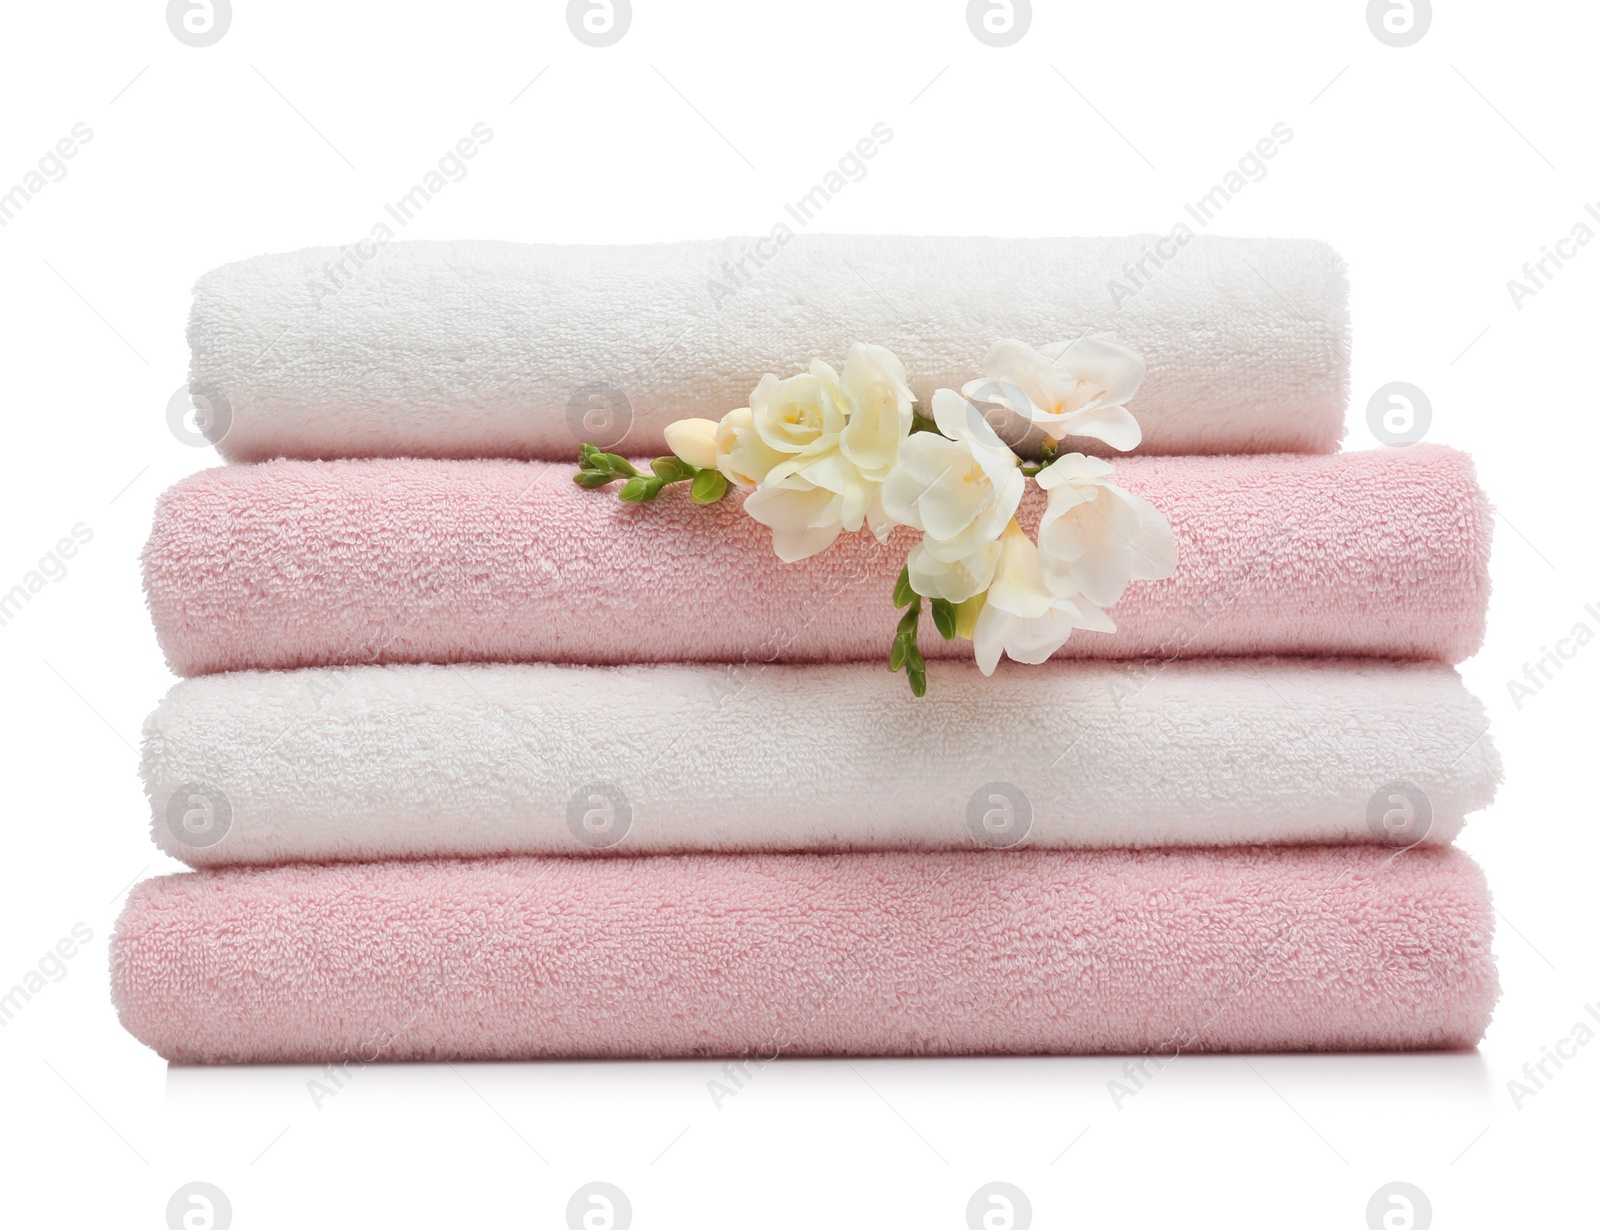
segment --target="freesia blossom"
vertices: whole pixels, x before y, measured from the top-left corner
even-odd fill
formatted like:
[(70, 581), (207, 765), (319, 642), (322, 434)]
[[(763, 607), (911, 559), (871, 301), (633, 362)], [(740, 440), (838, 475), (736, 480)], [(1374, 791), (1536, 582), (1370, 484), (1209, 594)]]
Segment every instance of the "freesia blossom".
[(1067, 453), (1039, 472), (1036, 480), (1048, 493), (1048, 505), (1039, 525), (1038, 542), (1043, 580), (1056, 593), (1079, 593), (1100, 608), (1118, 602), (1131, 579), (1156, 580), (1171, 576), (1176, 566), (1176, 547), (1171, 527), (1163, 515), (1143, 499), (1109, 483), (1112, 467), (1105, 460)]
[(718, 464), (717, 441), (719, 422), (702, 418), (691, 418), (673, 422), (664, 429), (665, 441), (670, 451), (681, 460), (698, 469), (715, 468)]
[(1019, 505), (1025, 484), (1019, 460), (967, 399), (947, 388), (935, 392), (931, 405), (939, 432), (917, 432), (901, 446), (900, 463), (884, 484), (884, 508), (894, 520), (925, 532), (925, 537), (908, 558), (912, 588), (918, 593), (959, 603), (988, 587), (1000, 554), (998, 540)]
[(882, 346), (855, 344), (849, 350), (843, 374), (817, 359), (806, 374), (781, 381), (766, 375), (751, 395), (750, 418), (762, 449), (761, 462), (777, 454), (782, 458), (764, 470), (744, 507), (751, 517), (772, 528), (775, 552), (786, 562), (796, 562), (828, 547), (842, 531), (857, 531), (865, 523), (882, 542), (894, 526), (882, 503), (883, 485), (895, 467), (911, 425), (914, 400), (901, 362)]
[(1050, 586), (1042, 569), (1039, 550), (1014, 518), (1006, 527), (1000, 541), (1001, 550), (992, 581), (973, 630), (975, 659), (984, 676), (992, 675), (1002, 653), (1019, 662), (1038, 665), (1052, 656), (1069, 638), (1074, 629), (1114, 632), (1116, 626), (1105, 612), (1079, 594), (1057, 592)]
[(1144, 358), (1105, 335), (1091, 335), (1070, 343), (1061, 342), (1036, 350), (1017, 339), (1003, 339), (994, 345), (981, 366), (985, 378), (967, 383), (961, 392), (977, 401), (1002, 404), (1017, 415), (1039, 426), (1055, 442), (1068, 435), (1094, 437), (1123, 452), (1136, 447), (1142, 438), (1138, 422), (1124, 405), (1136, 392), (1147, 370)]
[(763, 441), (755, 428), (752, 410), (747, 406), (726, 413), (717, 426), (715, 437), (716, 467), (733, 484), (747, 488), (756, 487), (775, 466), (786, 460), (786, 456), (771, 449)]

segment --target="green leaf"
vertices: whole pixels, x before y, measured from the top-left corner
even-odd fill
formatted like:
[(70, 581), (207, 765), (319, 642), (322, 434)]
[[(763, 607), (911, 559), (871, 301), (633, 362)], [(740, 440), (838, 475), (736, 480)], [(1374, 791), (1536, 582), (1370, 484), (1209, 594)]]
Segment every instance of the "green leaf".
[(907, 672), (908, 678), (913, 695), (918, 698), (925, 696), (927, 691), (927, 680), (925, 670), (913, 670), (908, 666)]
[(889, 660), (889, 671), (899, 671), (905, 664), (912, 645), (910, 641), (903, 633), (893, 639)]
[(907, 606), (915, 600), (917, 596), (911, 587), (908, 567), (904, 567), (899, 575), (895, 585), (893, 596), (894, 605), (898, 608)]
[(700, 504), (711, 504), (720, 500), (727, 494), (729, 483), (725, 476), (715, 469), (704, 469), (695, 474), (691, 486), (691, 497), (694, 502)]
[(696, 469), (674, 456), (664, 456), (653, 459), (650, 464), (652, 472), (666, 482), (674, 482), (692, 479), (696, 473)]
[(649, 498), (645, 493), (646, 491), (647, 480), (636, 475), (626, 480), (618, 494), (620, 501), (633, 503), (642, 502)]
[(914, 672), (925, 672), (925, 663), (919, 649), (913, 640), (909, 646), (907, 657), (907, 670)]
[(636, 476), (637, 472), (627, 460), (619, 455), (610, 453), (599, 453), (595, 460), (616, 475), (630, 478)]
[(573, 481), (582, 488), (591, 489), (602, 487), (615, 480), (615, 476), (604, 470), (584, 469), (574, 474)]
[(666, 484), (666, 480), (659, 477), (643, 478), (643, 501), (652, 501), (658, 496)]
[(952, 640), (956, 634), (957, 618), (955, 607), (949, 602), (941, 598), (936, 598), (931, 601), (931, 613), (936, 627), (945, 641)]
[(585, 441), (580, 443), (580, 457), (585, 464), (590, 464), (593, 457), (600, 455), (601, 451), (596, 446), (589, 442)]
[(897, 627), (897, 633), (909, 633), (914, 637), (921, 614), (921, 603), (919, 598), (899, 620)]

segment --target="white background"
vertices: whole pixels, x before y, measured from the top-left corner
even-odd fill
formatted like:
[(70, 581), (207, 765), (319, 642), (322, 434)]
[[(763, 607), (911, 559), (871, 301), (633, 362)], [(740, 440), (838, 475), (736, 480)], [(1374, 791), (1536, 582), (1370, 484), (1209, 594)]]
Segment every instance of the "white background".
[[(81, 121), (94, 138), (0, 233), (0, 331), (6, 395), (0, 591), (15, 583), (79, 521), (94, 539), (0, 634), (10, 838), (0, 913), (0, 986), (18, 979), (80, 921), (95, 937), (0, 1033), (7, 1225), (160, 1227), (178, 1185), (204, 1179), (229, 1194), (237, 1227), (564, 1226), (567, 1197), (583, 1182), (603, 1178), (629, 1193), (636, 1226), (961, 1226), (976, 1187), (1003, 1178), (1029, 1194), (1036, 1224), (1363, 1227), (1372, 1191), (1399, 1178), (1428, 1193), (1437, 1227), (1563, 1224), (1591, 1195), (1600, 1045), (1591, 1045), (1518, 1110), (1505, 1084), (1600, 1000), (1593, 793), (1599, 645), (1518, 710), (1506, 682), (1600, 603), (1592, 514), (1599, 435), (1593, 360), (1600, 244), (1590, 246), (1518, 310), (1505, 285), (1600, 200), (1592, 77), (1600, 13), (1586, 4), (1442, 3), (1422, 41), (1398, 50), (1373, 37), (1360, 0), (1038, 4), (1027, 36), (1006, 50), (978, 42), (958, 0), (640, 1), (619, 43), (594, 50), (569, 33), (561, 3), (422, 4), (239, 0), (225, 38), (199, 50), (177, 41), (158, 1), (7, 5), (0, 34), (0, 191)], [(1105, 1091), (1118, 1059), (778, 1062), (716, 1110), (706, 1062), (369, 1068), (317, 1110), (301, 1069), (172, 1070), (120, 1030), (108, 998), (105, 941), (129, 883), (174, 868), (151, 845), (134, 752), (142, 719), (170, 684), (142, 603), (137, 560), (158, 491), (215, 458), (170, 433), (164, 408), (185, 377), (188, 288), (208, 267), (256, 253), (353, 240), (478, 120), (496, 136), (405, 235), (541, 241), (639, 241), (761, 232), (879, 120), (896, 136), (812, 229), (1028, 236), (1164, 231), (1280, 120), (1295, 138), (1210, 228), (1218, 233), (1326, 237), (1351, 263), (1356, 347), (1348, 448), (1371, 447), (1365, 400), (1383, 382), (1409, 380), (1432, 399), (1432, 438), (1471, 451), (1498, 512), (1489, 641), (1463, 673), (1490, 708), (1508, 782), (1463, 838), (1495, 890), (1503, 996), (1482, 1051), (1467, 1055), (1183, 1058), (1119, 1110)]]

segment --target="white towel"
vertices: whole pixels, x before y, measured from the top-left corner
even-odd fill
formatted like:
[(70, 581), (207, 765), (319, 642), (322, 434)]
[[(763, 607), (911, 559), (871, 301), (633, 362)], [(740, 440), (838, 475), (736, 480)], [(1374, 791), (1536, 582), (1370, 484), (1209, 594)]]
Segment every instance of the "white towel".
[(1058, 847), (1451, 841), (1466, 814), (1489, 803), (1500, 771), (1480, 706), (1448, 666), (1366, 661), (1249, 660), (1106, 664), (1061, 663), (1001, 670), (987, 681), (972, 667), (941, 667), (935, 694), (918, 701), (882, 666), (691, 666), (425, 665), (221, 674), (178, 683), (146, 723), (143, 769), (158, 845), (189, 864), (553, 853), (957, 848), (983, 844)]
[[(934, 389), (967, 383), (995, 340), (1012, 336), (1037, 347), (1104, 331), (1146, 356), (1149, 374), (1130, 405), (1145, 430), (1142, 451), (1158, 453), (1328, 452), (1342, 437), (1349, 378), (1350, 337), (1344, 264), (1329, 246), (1315, 241), (1159, 236), (1033, 240), (797, 234), (780, 243), (771, 237), (632, 246), (519, 245), (510, 243), (395, 241), (257, 257), (213, 270), (198, 281), (189, 329), (192, 392), (204, 399), (209, 434), (229, 460), (371, 456), (574, 458), (580, 438), (635, 455), (665, 452), (662, 428), (678, 417), (713, 417), (744, 404), (762, 374), (792, 375), (816, 357), (840, 364), (853, 341), (886, 345), (904, 361), (924, 412)], [(1067, 446), (1093, 452), (1097, 442), (1068, 437)]]

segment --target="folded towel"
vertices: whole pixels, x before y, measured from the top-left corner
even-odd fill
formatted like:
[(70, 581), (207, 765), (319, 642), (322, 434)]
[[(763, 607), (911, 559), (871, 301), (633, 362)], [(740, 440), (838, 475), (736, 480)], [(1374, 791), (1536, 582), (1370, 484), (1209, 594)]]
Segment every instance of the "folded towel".
[(1497, 995), (1488, 896), (1478, 868), (1457, 849), (1387, 850), (1373, 847), (1252, 848), (1220, 851), (978, 852), (390, 862), (183, 873), (144, 882), (133, 889), (111, 942), (112, 991), (125, 1028), (172, 1062), (197, 1063), (834, 1054), (951, 1054), (1398, 1049), (1472, 1046), (1481, 1038)]
[(192, 865), (478, 855), (971, 848), (975, 843), (1046, 848), (1348, 842), (1449, 843), (1467, 813), (1489, 803), (1500, 771), (1481, 707), (1448, 666), (1383, 662), (1243, 659), (1172, 663), (1142, 675), (1118, 664), (1064, 663), (1006, 669), (985, 681), (971, 664), (948, 664), (935, 703), (920, 702), (879, 665), (757, 666), (738, 673), (718, 666), (399, 666), (216, 675), (179, 682), (145, 725), (143, 773), (159, 846)]
[(1301, 240), (1149, 236), (1035, 240), (800, 234), (780, 243), (767, 237), (635, 246), (578, 246), (412, 241), (312, 249), (231, 263), (199, 279), (189, 329), (192, 392), (204, 395), (214, 417), (209, 433), (229, 460), (394, 456), (568, 458), (581, 438), (639, 454), (664, 452), (663, 427), (678, 417), (714, 417), (744, 404), (762, 374), (791, 375), (817, 357), (840, 362), (853, 341), (885, 345), (903, 360), (925, 409), (934, 389), (970, 381), (994, 341), (1012, 336), (1037, 347), (1104, 331), (1145, 355), (1149, 372), (1131, 407), (1144, 428), (1145, 451), (1162, 453), (1331, 452), (1340, 438), (1348, 393), (1350, 340), (1344, 263), (1326, 244)]
[[(845, 536), (818, 556), (789, 566), (774, 557), (767, 530), (744, 514), (735, 495), (713, 506), (693, 505), (679, 486), (652, 504), (630, 505), (572, 484), (572, 464), (399, 460), (273, 463), (206, 470), (180, 482), (162, 497), (144, 559), (147, 595), (160, 642), (175, 673), (399, 662), (878, 661), (886, 657), (898, 615), (889, 596), (915, 534), (901, 529), (884, 547), (865, 532)], [(1064, 657), (1118, 658), (1287, 654), (1368, 655), (1460, 661), (1480, 645), (1484, 625), (1491, 516), (1466, 457), (1440, 445), (1368, 452), (1249, 458), (1124, 458), (1115, 466), (1118, 484), (1152, 502), (1171, 521), (1177, 544), (1177, 572), (1165, 582), (1135, 582), (1113, 610), (1117, 633), (1076, 632), (1059, 653)], [(970, 643), (941, 641), (924, 619), (924, 655), (970, 656)], [(1030, 531), (1037, 522), (1043, 495), (1031, 488), (1019, 516)]]

